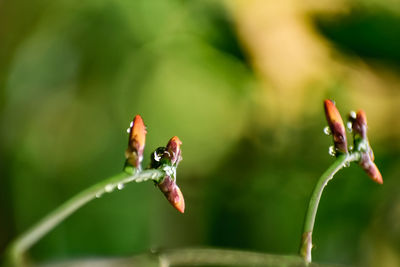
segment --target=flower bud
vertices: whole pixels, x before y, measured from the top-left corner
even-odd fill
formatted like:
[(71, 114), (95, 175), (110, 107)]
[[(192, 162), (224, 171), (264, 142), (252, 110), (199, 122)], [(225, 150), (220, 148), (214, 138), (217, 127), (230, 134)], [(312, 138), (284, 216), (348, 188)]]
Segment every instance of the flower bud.
[(173, 179), (172, 180), (170, 176), (165, 176), (163, 180), (159, 183), (158, 182), (158, 186), (163, 193), (167, 199), (172, 205), (172, 206), (176, 208), (179, 212), (184, 213), (185, 208), (185, 204), (183, 195), (181, 191)]
[(363, 153), (362, 151), (361, 156), (361, 158), (359, 162), (360, 166), (364, 169), (368, 176), (375, 182), (381, 184), (383, 184), (383, 181), (382, 176), (379, 170), (376, 165), (373, 161), (368, 153)]
[(367, 139), (367, 121), (365, 112), (363, 110), (359, 110), (356, 114), (356, 118), (349, 117), (352, 123), (352, 128), (356, 139)]
[(166, 173), (163, 179), (155, 182), (156, 184), (163, 193), (167, 199), (176, 209), (182, 213), (184, 213), (185, 205), (183, 194), (179, 188), (176, 184), (176, 170), (178, 163), (182, 160), (180, 147), (182, 143), (178, 137), (174, 135), (169, 141), (166, 147), (160, 147), (155, 150), (151, 156), (150, 168), (161, 169)]
[(374, 154), (372, 149), (370, 146), (367, 135), (367, 120), (365, 112), (363, 110), (359, 110), (356, 114), (355, 118), (349, 117), (352, 124), (352, 128), (354, 137), (354, 147), (357, 152), (358, 150), (361, 155), (359, 162), (359, 164), (365, 171), (372, 180), (380, 184), (384, 184), (383, 183), (382, 175), (377, 167), (374, 162)]
[(169, 154), (169, 155), (171, 162), (172, 165), (176, 165), (177, 167), (178, 163), (182, 160), (181, 154), (181, 151), (180, 146), (183, 144), (177, 136), (173, 136), (169, 141), (166, 148)]
[(143, 153), (145, 145), (146, 128), (140, 115), (136, 115), (130, 127), (129, 132), (128, 148), (125, 150), (126, 163), (137, 168), (137, 169), (141, 169), (141, 163), (143, 159)]
[(339, 112), (336, 107), (332, 100), (325, 100), (324, 103), (325, 113), (328, 124), (332, 133), (334, 144), (335, 150), (338, 152), (343, 153), (347, 153), (347, 141), (345, 127), (342, 119)]

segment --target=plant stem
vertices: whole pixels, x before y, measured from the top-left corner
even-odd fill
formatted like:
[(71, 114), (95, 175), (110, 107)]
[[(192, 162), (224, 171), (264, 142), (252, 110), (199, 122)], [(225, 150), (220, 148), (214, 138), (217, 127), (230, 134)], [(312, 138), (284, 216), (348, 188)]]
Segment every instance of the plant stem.
[(337, 172), (347, 164), (350, 164), (350, 162), (358, 160), (360, 156), (358, 152), (354, 152), (350, 154), (340, 154), (329, 168), (322, 174), (317, 183), (315, 187), (311, 196), (306, 214), (300, 248), (299, 252), (301, 256), (302, 256), (306, 263), (310, 263), (312, 259), (311, 255), (312, 245), (312, 234), (314, 226), (316, 214), (322, 193), (325, 187)]
[(277, 255), (254, 252), (246, 251), (224, 249), (208, 248), (186, 248), (182, 249), (168, 250), (157, 253), (160, 267), (181, 266), (304, 266), (304, 263), (300, 257), (295, 255)]
[(7, 250), (6, 255), (10, 265), (19, 266), (23, 265), (23, 257), (24, 253), (50, 231), (81, 207), (90, 201), (101, 196), (106, 193), (111, 193), (117, 188), (121, 189), (126, 184), (134, 181), (137, 182), (141, 182), (149, 180), (153, 180), (157, 181), (165, 175), (163, 171), (152, 169), (130, 174), (123, 172), (102, 181), (84, 190), (65, 202), (50, 213), (33, 226), (10, 243)]

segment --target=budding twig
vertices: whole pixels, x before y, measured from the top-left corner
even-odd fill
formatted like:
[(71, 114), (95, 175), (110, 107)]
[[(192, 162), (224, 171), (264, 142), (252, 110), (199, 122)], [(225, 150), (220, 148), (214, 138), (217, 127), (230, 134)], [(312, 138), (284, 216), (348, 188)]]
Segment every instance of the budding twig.
[[(185, 205), (182, 193), (175, 182), (176, 176), (176, 168), (179, 162), (182, 158), (180, 148), (181, 142), (178, 137), (173, 137), (168, 143), (167, 148), (164, 150), (166, 154), (162, 168), (155, 168), (142, 171), (141, 166), (145, 144), (146, 128), (141, 117), (137, 114), (130, 126), (129, 131), (128, 147), (125, 152), (126, 161), (123, 173), (118, 174), (102, 181), (84, 190), (57, 208), (24, 233), (11, 242), (7, 249), (8, 265), (19, 266), (23, 265), (23, 257), (24, 253), (50, 231), (77, 210), (93, 199), (101, 197), (103, 194), (113, 192), (115, 188), (122, 189), (126, 183), (134, 182), (141, 182), (151, 180), (158, 184), (161, 190), (173, 206), (183, 213)], [(170, 179), (172, 174), (173, 180)], [(170, 167), (169, 171), (166, 167)]]
[(351, 162), (358, 162), (359, 164), (375, 182), (382, 184), (383, 182), (382, 177), (378, 169), (374, 163), (374, 158), (373, 153), (368, 141), (367, 134), (367, 122), (365, 114), (361, 109), (354, 118), (350, 116), (350, 123), (352, 123), (354, 149), (348, 149), (347, 144), (347, 139), (344, 124), (339, 112), (334, 104), (332, 100), (324, 100), (325, 115), (333, 138), (336, 160), (321, 176), (317, 182), (310, 199), (305, 218), (299, 253), (307, 264), (311, 262), (312, 258), (311, 254), (312, 246), (312, 236), (317, 210), (322, 193), (325, 187), (338, 171), (344, 167), (349, 166)]

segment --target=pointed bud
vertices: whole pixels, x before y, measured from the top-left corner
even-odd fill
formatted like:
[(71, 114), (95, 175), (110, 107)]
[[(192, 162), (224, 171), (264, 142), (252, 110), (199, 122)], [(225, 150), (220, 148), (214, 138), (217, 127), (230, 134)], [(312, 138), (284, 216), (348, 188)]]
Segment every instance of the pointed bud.
[(165, 173), (165, 177), (160, 181), (156, 181), (155, 183), (163, 193), (167, 199), (176, 209), (182, 213), (184, 213), (185, 205), (184, 198), (182, 193), (180, 189), (176, 184), (176, 170), (178, 163), (182, 160), (180, 147), (182, 143), (178, 137), (174, 135), (169, 141), (166, 147), (159, 147), (152, 153), (150, 167), (157, 169), (162, 169)]
[(352, 123), (352, 127), (355, 137), (356, 138), (367, 139), (367, 121), (365, 112), (363, 110), (359, 110), (356, 114), (356, 118), (349, 117)]
[(145, 145), (146, 128), (140, 115), (136, 115), (130, 127), (129, 132), (128, 148), (125, 150), (126, 163), (137, 168), (137, 169), (141, 169), (141, 164), (143, 157), (143, 153)]
[(365, 171), (371, 179), (375, 182), (379, 184), (383, 184), (383, 181), (382, 176), (379, 170), (376, 165), (370, 157), (368, 153), (361, 153), (361, 159), (359, 162), (360, 165)]
[(182, 159), (181, 155), (181, 151), (180, 146), (183, 144), (177, 136), (173, 136), (169, 141), (166, 148), (167, 148), (168, 153), (170, 154), (171, 164), (174, 165), (178, 165), (178, 164)]
[(328, 124), (332, 133), (334, 144), (335, 150), (338, 152), (343, 153), (347, 153), (347, 141), (345, 127), (342, 119), (339, 112), (336, 107), (332, 100), (325, 100), (324, 103), (325, 113)]
[(351, 117), (349, 118), (352, 123), (352, 126), (354, 138), (354, 148), (360, 152), (361, 156), (359, 164), (364, 170), (372, 180), (380, 184), (384, 184), (383, 183), (382, 175), (377, 167), (374, 162), (374, 154), (372, 149), (370, 146), (367, 135), (367, 120), (365, 112), (363, 110), (359, 110), (356, 114), (355, 118)]
[(172, 205), (172, 206), (176, 208), (179, 212), (184, 213), (185, 208), (185, 204), (183, 195), (181, 191), (173, 179), (172, 180), (170, 176), (165, 176), (165, 177), (159, 184), (158, 182), (158, 186), (163, 193), (167, 199)]

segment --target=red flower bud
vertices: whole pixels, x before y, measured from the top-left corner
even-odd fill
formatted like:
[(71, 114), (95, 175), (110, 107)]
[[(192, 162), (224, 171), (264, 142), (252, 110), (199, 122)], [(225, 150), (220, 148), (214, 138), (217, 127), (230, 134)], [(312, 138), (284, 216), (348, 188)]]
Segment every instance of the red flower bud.
[(371, 179), (375, 182), (380, 183), (378, 184), (383, 184), (383, 179), (381, 174), (379, 170), (373, 161), (368, 153), (361, 153), (361, 159), (359, 162), (360, 165), (365, 171)]
[(163, 193), (167, 199), (176, 209), (182, 213), (184, 213), (185, 205), (183, 194), (177, 185), (175, 181), (176, 177), (176, 170), (178, 163), (182, 160), (180, 147), (182, 143), (178, 137), (174, 135), (169, 141), (166, 147), (161, 147), (157, 148), (154, 152), (151, 157), (151, 162), (150, 166), (153, 168), (162, 169), (166, 173), (164, 178), (160, 181), (156, 182), (156, 184)]
[(335, 150), (342, 153), (347, 153), (347, 141), (345, 127), (341, 116), (334, 103), (330, 100), (325, 100), (324, 103), (325, 113), (328, 124), (332, 133), (334, 144)]
[(171, 161), (172, 165), (178, 165), (178, 164), (182, 159), (181, 155), (181, 151), (180, 146), (183, 144), (177, 136), (173, 136), (169, 141), (166, 148), (170, 156)]
[(158, 186), (163, 193), (167, 199), (172, 205), (172, 206), (176, 208), (179, 212), (184, 213), (185, 208), (185, 204), (183, 195), (181, 191), (173, 179), (172, 180), (170, 176), (165, 176), (165, 178), (161, 181), (163, 182), (158, 183)]
[(146, 128), (140, 115), (136, 115), (130, 127), (129, 132), (128, 148), (126, 149), (125, 156), (129, 164), (139, 169), (140, 169), (140, 165), (143, 158), (143, 153), (145, 145)]
[(364, 170), (372, 180), (380, 184), (384, 184), (383, 183), (382, 175), (377, 167), (374, 162), (374, 154), (372, 149), (370, 146), (367, 135), (367, 120), (365, 112), (363, 110), (359, 110), (356, 114), (356, 118), (350, 117), (350, 121), (352, 122), (352, 126), (354, 138), (354, 145), (355, 149), (359, 151), (361, 155), (360, 159), (359, 164)]
[(354, 134), (355, 135), (359, 135), (354, 137), (356, 138), (367, 139), (367, 121), (365, 112), (363, 110), (359, 110), (356, 114), (356, 118), (351, 118), (350, 116), (350, 119), (352, 123), (352, 127)]

